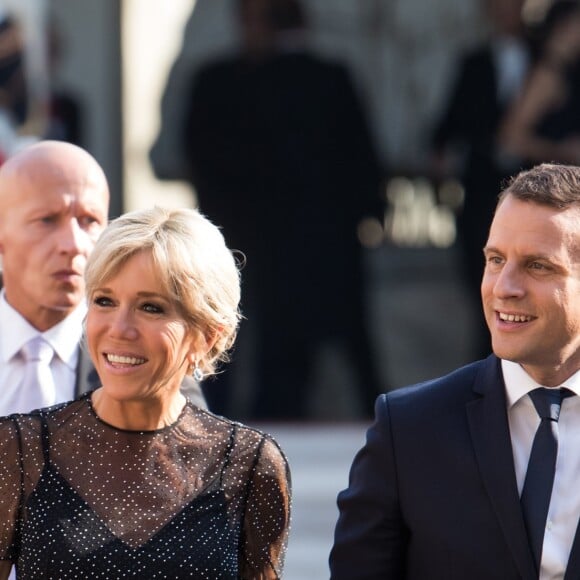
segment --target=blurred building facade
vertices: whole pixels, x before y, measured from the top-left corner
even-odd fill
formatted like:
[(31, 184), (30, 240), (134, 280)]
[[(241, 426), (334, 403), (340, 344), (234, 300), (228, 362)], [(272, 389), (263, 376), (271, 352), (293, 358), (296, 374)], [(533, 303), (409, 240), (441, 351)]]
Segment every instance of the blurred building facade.
[[(29, 40), (33, 47), (29, 64), (37, 91), (45, 91), (47, 66), (42, 56), (42, 36), (37, 34), (50, 18), (57, 23), (64, 45), (57, 77), (53, 82), (71, 87), (86, 104), (85, 121), (89, 146), (104, 165), (119, 192), (123, 182), (123, 153), (137, 128), (128, 126), (125, 118), (143, 97), (154, 104), (148, 114), (153, 121), (141, 118), (143, 124), (152, 123), (154, 139), (161, 90), (177, 51), (182, 50), (185, 67), (194, 67), (209, 57), (234, 46), (238, 42), (231, 12), (234, 0), (176, 0), (161, 4), (152, 0), (74, 0), (0, 0), (0, 7), (16, 11), (24, 18)], [(385, 160), (400, 172), (421, 174), (427, 148), (425, 133), (442, 104), (455, 60), (462, 50), (475, 43), (486, 33), (479, 0), (442, 0), (434, 4), (413, 0), (332, 0), (304, 0), (312, 25), (312, 42), (319, 51), (348, 60), (368, 103), (379, 145)], [(128, 78), (135, 79), (139, 75), (149, 76), (153, 95), (133, 93)], [(551, 0), (528, 0), (526, 9), (532, 18)], [(194, 33), (187, 36), (187, 46), (180, 47), (185, 26), (192, 9), (195, 16), (190, 23)], [(140, 139), (142, 148), (151, 146)], [(152, 64), (150, 56), (158, 55)]]
[[(85, 133), (83, 143), (95, 156), (105, 169), (111, 184), (112, 195), (111, 214), (118, 215), (124, 207), (122, 188), (123, 174), (123, 140), (121, 106), (121, 0), (103, 0), (97, 3), (86, 0), (0, 0), (0, 14), (10, 15), (20, 24), (25, 52), (24, 66), (26, 71), (30, 105), (28, 122), (19, 131), (25, 139), (33, 140), (44, 134), (50, 112), (50, 94), (65, 87), (83, 103), (81, 122)], [(54, 31), (58, 31), (59, 45), (58, 67), (54, 69), (52, 35)]]
[[(429, 147), (428, 133), (446, 98), (457, 57), (487, 33), (479, 0), (440, 0), (436, 3), (408, 0), (304, 0), (312, 28), (311, 43), (318, 52), (347, 61), (366, 105), (382, 159), (391, 179), (385, 186), (385, 217), (380, 234), (369, 234), (368, 275), (371, 282), (369, 300), (377, 313), (373, 320), (377, 347), (382, 353), (393, 387), (441, 373), (470, 359), (471, 318), (456, 271), (454, 216), (461, 204), (461, 188), (454, 184), (436, 191), (424, 177)], [(168, 176), (179, 174), (178, 148), (170, 141), (178, 132), (163, 132), (162, 122), (180, 123), (179, 106), (169, 106), (161, 114), (167, 89), (186, 94), (180, 84), (201, 63), (238, 45), (233, 13), (234, 0), (99, 0), (0, 0), (0, 7), (18, 7), (31, 30), (46, 31), (50, 22), (57, 26), (62, 43), (59, 65), (49, 80), (41, 73), (36, 88), (41, 95), (46, 83), (71, 90), (83, 102), (84, 145), (97, 157), (110, 179), (113, 198), (111, 215), (156, 203), (167, 205), (195, 205), (195, 194), (181, 179), (156, 179), (150, 161), (152, 147), (169, 169)], [(313, 399), (314, 414), (347, 417), (353, 412), (348, 387), (348, 369), (342, 372), (331, 355), (321, 357), (329, 378)], [(35, 42), (31, 47), (31, 66), (48, 72), (47, 43)], [(335, 400), (332, 414), (324, 403), (331, 389), (328, 383), (342, 382), (345, 390)], [(550, 0), (527, 0), (525, 9), (530, 19), (537, 18)], [(241, 392), (238, 403), (243, 406), (245, 394)]]

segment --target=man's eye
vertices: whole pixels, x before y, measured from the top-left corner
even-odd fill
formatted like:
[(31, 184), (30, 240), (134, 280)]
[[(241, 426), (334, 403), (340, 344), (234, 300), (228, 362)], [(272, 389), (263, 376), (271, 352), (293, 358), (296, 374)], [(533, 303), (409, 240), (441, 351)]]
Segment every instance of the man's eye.
[(489, 256), (486, 258), (486, 262), (490, 264), (495, 264), (495, 265), (503, 263), (502, 262), (502, 258), (498, 256)]
[(95, 225), (101, 225), (101, 221), (94, 216), (86, 215), (88, 216), (84, 216), (80, 217), (78, 221), (80, 226), (85, 229)]
[(530, 264), (530, 268), (536, 270), (542, 270), (546, 269), (546, 266), (543, 264), (539, 262), (533, 262)]

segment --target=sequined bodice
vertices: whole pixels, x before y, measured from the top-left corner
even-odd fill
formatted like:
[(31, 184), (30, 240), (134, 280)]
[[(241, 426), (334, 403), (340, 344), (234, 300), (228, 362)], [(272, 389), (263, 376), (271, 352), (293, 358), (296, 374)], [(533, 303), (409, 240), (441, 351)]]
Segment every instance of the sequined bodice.
[(0, 558), (16, 561), (19, 579), (64, 578), (279, 578), (287, 541), (290, 496), (288, 466), (276, 443), (269, 437), (253, 429), (222, 419), (188, 404), (175, 424), (155, 432), (120, 431), (98, 420), (87, 398), (47, 411), (0, 420), (0, 470), (9, 472), (6, 480), (0, 482)]

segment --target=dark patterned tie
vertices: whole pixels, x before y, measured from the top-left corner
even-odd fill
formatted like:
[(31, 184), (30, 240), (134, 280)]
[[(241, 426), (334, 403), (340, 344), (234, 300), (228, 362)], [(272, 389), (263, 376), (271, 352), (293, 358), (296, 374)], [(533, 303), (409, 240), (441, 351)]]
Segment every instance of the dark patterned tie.
[(530, 543), (538, 571), (540, 567), (544, 534), (553, 485), (558, 446), (558, 421), (561, 407), (562, 399), (574, 394), (566, 389), (537, 388), (529, 393), (541, 420), (534, 439), (521, 496), (521, 504)]

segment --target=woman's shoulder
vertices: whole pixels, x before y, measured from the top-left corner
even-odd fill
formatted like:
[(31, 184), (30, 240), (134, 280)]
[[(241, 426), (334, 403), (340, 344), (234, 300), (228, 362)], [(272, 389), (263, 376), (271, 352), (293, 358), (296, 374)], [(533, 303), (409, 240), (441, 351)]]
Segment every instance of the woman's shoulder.
[(38, 435), (40, 432), (40, 425), (38, 418), (29, 413), (16, 413), (4, 417), (0, 417), (0, 457), (8, 457), (13, 459), (21, 454), (22, 450), (36, 444), (38, 446), (40, 439)]
[(0, 417), (0, 432), (5, 433), (11, 430), (15, 431), (32, 430), (36, 432), (40, 430), (43, 423), (55, 422), (60, 422), (86, 404), (86, 398), (83, 397), (79, 399), (54, 405), (50, 407), (38, 408), (25, 413), (16, 413), (2, 417)]
[(215, 434), (220, 434), (226, 436), (230, 439), (231, 446), (238, 453), (254, 453), (263, 458), (268, 458), (273, 461), (287, 463), (285, 456), (277, 440), (270, 434), (261, 428), (215, 414), (209, 411), (192, 406), (197, 414), (206, 425), (206, 429), (212, 430)]
[(0, 417), (0, 444), (7, 441), (10, 436), (18, 431), (19, 424), (19, 420), (24, 415), (18, 414), (14, 414)]
[(15, 413), (1, 417), (0, 418), (0, 433), (4, 434), (11, 431), (18, 432), (24, 428), (39, 424), (40, 410), (35, 410), (27, 413)]

